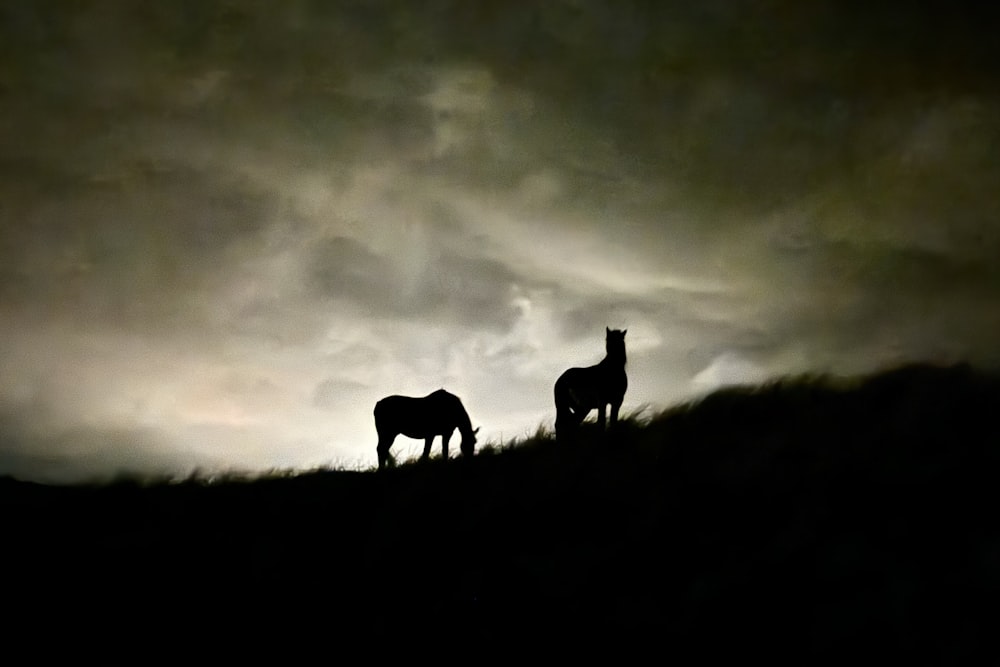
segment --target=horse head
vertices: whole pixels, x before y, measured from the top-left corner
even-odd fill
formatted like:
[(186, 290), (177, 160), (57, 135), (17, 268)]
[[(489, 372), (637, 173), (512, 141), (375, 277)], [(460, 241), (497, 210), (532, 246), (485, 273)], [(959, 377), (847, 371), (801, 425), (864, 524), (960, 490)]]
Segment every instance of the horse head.
[(606, 326), (606, 350), (608, 357), (624, 362), (626, 357), (625, 346), (625, 336), (628, 329), (620, 330), (612, 330)]
[(479, 431), (481, 429), (478, 427), (466, 433), (463, 433), (460, 448), (460, 450), (464, 456), (472, 457), (474, 453), (476, 442), (476, 435)]

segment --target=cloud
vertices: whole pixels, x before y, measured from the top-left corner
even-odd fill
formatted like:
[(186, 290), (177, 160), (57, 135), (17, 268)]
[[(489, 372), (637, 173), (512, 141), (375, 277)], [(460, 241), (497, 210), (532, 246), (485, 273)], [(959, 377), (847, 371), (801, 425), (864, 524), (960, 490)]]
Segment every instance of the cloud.
[(316, 407), (325, 408), (335, 408), (345, 403), (356, 404), (355, 395), (369, 391), (369, 386), (361, 382), (333, 378), (329, 378), (318, 384), (313, 392), (313, 403)]
[(259, 195), (215, 176), (186, 169), (147, 170), (141, 165), (127, 165), (112, 183), (78, 178), (59, 193), (40, 192), (37, 199), (12, 206), (8, 212), (11, 225), (4, 231), (0, 259), (5, 266), (0, 287), (9, 297), (4, 306), (44, 311), (56, 306), (61, 316), (72, 314), (87, 322), (115, 321), (120, 326), (161, 327), (176, 319), (188, 324), (190, 299), (205, 287), (219, 263), (239, 245), (262, 231), (268, 220), (268, 205)]
[(692, 378), (692, 384), (702, 390), (710, 390), (729, 385), (756, 384), (766, 379), (769, 374), (766, 369), (732, 352), (726, 352), (713, 359), (711, 363)]
[(18, 417), (7, 412), (0, 419), (0, 432), (4, 433), (0, 446), (0, 473), (23, 479), (55, 484), (74, 484), (84, 482), (102, 482), (124, 476), (146, 476), (156, 479), (187, 476), (200, 467), (209, 469), (230, 466), (225, 457), (216, 458), (189, 449), (174, 442), (153, 430), (136, 427), (111, 428), (97, 425), (79, 424), (55, 430), (43, 422), (33, 422), (38, 413)]
[[(59, 3), (60, 13), (11, 6), (0, 23), (0, 61), (5, 95), (0, 122), (0, 406), (22, 409), (38, 447), (92, 467), (86, 450), (141, 442), (153, 465), (172, 465), (175, 450), (249, 467), (371, 455), (371, 405), (382, 395), (454, 388), (488, 432), (514, 432), (551, 416), (551, 384), (564, 368), (600, 361), (604, 326), (629, 328), (629, 401), (661, 403), (677, 399), (694, 387), (797, 370), (863, 370), (891, 358), (924, 357), (995, 361), (998, 232), (996, 50), (991, 12), (966, 4), (887, 3), (861, 8), (849, 3), (674, 2), (410, 3), (376, 0), (357, 7), (206, 2), (182, 12), (167, 4), (142, 10)], [(20, 451), (12, 467), (64, 465)]]
[(402, 253), (395, 257), (376, 254), (358, 241), (343, 236), (320, 240), (311, 251), (309, 278), (311, 291), (319, 298), (343, 297), (363, 306), (373, 315), (446, 320), (455, 323), (504, 328), (510, 328), (517, 314), (511, 302), (512, 288), (520, 283), (528, 282), (499, 262), (481, 258), (469, 258), (435, 248), (433, 241), (428, 240), (423, 250), (413, 248), (423, 261), (417, 263), (412, 261), (412, 256)]

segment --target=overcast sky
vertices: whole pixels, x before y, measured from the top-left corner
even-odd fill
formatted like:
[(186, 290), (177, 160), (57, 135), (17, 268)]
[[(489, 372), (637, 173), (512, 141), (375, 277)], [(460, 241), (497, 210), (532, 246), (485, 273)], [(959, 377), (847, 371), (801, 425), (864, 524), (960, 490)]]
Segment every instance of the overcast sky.
[[(998, 366), (1000, 321), (1000, 86), (996, 12), (968, 2), (856, 2), (551, 0), (546, 2), (207, 0), (119, 2), (6, 2), (0, 5), (0, 472), (42, 481), (75, 481), (127, 470), (149, 473), (375, 464), (374, 402), (389, 394), (423, 395), (443, 386), (462, 398), (483, 440), (519, 437), (553, 421), (552, 385), (562, 370), (602, 359), (605, 327), (627, 328), (629, 388), (623, 408), (664, 407), (722, 384), (806, 371), (857, 373), (917, 359)], [(405, 457), (419, 451), (420, 443), (400, 437), (394, 451)]]

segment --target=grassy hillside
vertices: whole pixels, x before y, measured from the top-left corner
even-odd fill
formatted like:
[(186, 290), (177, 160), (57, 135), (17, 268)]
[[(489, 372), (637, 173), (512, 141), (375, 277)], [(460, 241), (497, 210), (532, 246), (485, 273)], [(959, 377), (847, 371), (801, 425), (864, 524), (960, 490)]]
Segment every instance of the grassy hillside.
[(546, 434), (465, 460), (417, 462), (378, 473), (331, 471), (245, 481), (54, 488), (1, 480), (7, 603), (22, 610), (22, 619), (42, 612), (47, 622), (93, 620), (89, 610), (99, 601), (118, 622), (157, 617), (179, 602), (185, 629), (213, 627), (219, 617), (254, 624), (301, 620), (324, 625), (327, 640), (349, 639), (352, 627), (416, 627), (501, 642), (536, 634), (587, 644), (594, 636), (652, 638), (674, 655), (683, 648), (703, 655), (782, 647), (803, 656), (854, 655), (871, 647), (946, 663), (992, 649), (1000, 588), (1000, 485), (1000, 378), (965, 367), (910, 366), (850, 383), (805, 377), (752, 388), (728, 389), (646, 419), (632, 417), (606, 438), (586, 427), (577, 445), (559, 448)]

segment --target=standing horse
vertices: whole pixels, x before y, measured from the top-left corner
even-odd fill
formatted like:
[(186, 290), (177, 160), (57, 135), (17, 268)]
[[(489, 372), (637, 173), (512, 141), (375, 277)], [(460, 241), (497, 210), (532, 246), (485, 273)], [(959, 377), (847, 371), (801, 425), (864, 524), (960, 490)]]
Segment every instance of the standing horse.
[(605, 429), (606, 405), (611, 405), (611, 427), (616, 425), (620, 408), (627, 388), (625, 337), (627, 330), (611, 330), (606, 327), (606, 355), (601, 362), (593, 366), (567, 369), (555, 382), (554, 393), (557, 414), (555, 424), (557, 441), (563, 441), (572, 435), (591, 410), (598, 409), (601, 429)]
[(460, 399), (442, 388), (424, 397), (415, 397), (392, 395), (378, 401), (374, 409), (374, 415), (378, 437), (377, 449), (379, 469), (383, 468), (389, 458), (389, 451), (396, 437), (401, 434), (411, 438), (426, 440), (421, 459), (428, 459), (434, 438), (440, 434), (442, 438), (442, 456), (447, 460), (449, 441), (456, 428), (460, 431), (462, 438), (460, 449), (464, 457), (473, 455), (479, 428), (472, 429), (470, 419)]

